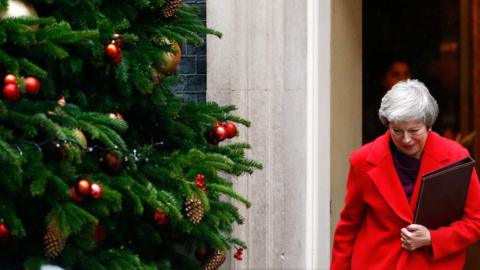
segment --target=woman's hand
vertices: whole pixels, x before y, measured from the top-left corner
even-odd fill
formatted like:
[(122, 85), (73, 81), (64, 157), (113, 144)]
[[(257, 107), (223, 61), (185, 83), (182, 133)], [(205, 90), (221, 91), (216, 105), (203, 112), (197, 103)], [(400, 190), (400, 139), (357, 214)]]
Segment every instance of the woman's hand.
[(413, 251), (419, 248), (426, 246), (431, 246), (431, 237), (430, 233), (428, 229), (422, 225), (416, 224), (413, 224), (401, 229), (401, 243), (402, 241), (401, 247), (409, 251)]

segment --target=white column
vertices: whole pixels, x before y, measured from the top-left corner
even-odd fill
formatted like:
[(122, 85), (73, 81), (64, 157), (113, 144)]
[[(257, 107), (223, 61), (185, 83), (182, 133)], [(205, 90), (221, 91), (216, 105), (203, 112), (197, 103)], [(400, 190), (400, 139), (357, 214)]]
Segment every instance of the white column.
[(331, 240), (330, 229), (331, 213), (330, 209), (331, 193), (331, 170), (331, 126), (331, 100), (333, 94), (331, 90), (331, 16), (331, 1), (307, 0), (307, 39), (308, 43), (307, 52), (307, 115), (307, 173), (306, 214), (307, 218), (306, 225), (306, 269), (329, 269), (330, 259), (330, 244)]
[[(304, 269), (315, 266), (320, 260), (328, 260), (329, 248), (329, 195), (330, 191), (329, 180), (329, 81), (329, 22), (321, 22), (320, 30), (315, 26), (317, 42), (308, 44), (307, 19), (313, 15), (307, 12), (307, 2), (312, 3), (316, 0), (287, 1), (271, 0), (208, 0), (207, 13), (208, 26), (223, 32), (224, 36), (220, 39), (209, 36), (207, 58), (208, 77), (207, 82), (207, 99), (223, 104), (235, 104), (238, 108), (237, 114), (253, 121), (250, 129), (241, 128), (239, 141), (248, 141), (252, 146), (249, 156), (263, 163), (266, 168), (251, 175), (233, 179), (236, 189), (247, 196), (252, 203), (252, 209), (242, 209), (245, 218), (245, 224), (237, 228), (234, 235), (246, 240), (250, 246), (242, 262), (231, 260), (231, 269)], [(319, 67), (317, 60), (307, 61), (309, 56), (321, 58), (323, 67)], [(326, 8), (321, 15), (329, 15), (329, 3), (321, 5)], [(316, 45), (321, 46), (321, 53), (314, 55)], [(318, 80), (316, 71), (322, 73)], [(321, 123), (316, 122), (321, 113)], [(319, 156), (318, 149), (324, 150)], [(320, 141), (322, 145), (312, 145)]]

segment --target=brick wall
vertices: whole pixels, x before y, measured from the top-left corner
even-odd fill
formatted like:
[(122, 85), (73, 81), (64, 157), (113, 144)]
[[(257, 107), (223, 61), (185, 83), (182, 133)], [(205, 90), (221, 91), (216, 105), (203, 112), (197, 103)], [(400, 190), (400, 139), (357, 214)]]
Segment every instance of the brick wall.
[[(177, 71), (183, 79), (183, 81), (174, 87), (173, 91), (175, 95), (184, 97), (185, 100), (204, 103), (206, 99), (206, 43), (196, 47), (194, 47), (187, 45), (182, 45), (182, 58)], [(206, 17), (206, 0), (184, 0), (185, 3), (199, 7), (200, 13), (200, 17), (205, 23)]]

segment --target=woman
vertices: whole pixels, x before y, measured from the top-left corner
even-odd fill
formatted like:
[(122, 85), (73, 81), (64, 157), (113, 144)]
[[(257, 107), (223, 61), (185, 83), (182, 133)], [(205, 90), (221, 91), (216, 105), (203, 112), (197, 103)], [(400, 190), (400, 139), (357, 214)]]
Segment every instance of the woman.
[(383, 97), (379, 113), (380, 121), (389, 128), (386, 133), (351, 154), (345, 205), (335, 232), (334, 239), (331, 269), (365, 270), (374, 269), (388, 270), (419, 269), (443, 269), (454, 270), (463, 268), (465, 259), (465, 249), (480, 238), (480, 185), (475, 171), (473, 172), (465, 205), (463, 218), (447, 226), (432, 230), (418, 224), (412, 224), (422, 175), (468, 156), (468, 151), (455, 142), (442, 137), (430, 129), (438, 116), (438, 105), (423, 83), (416, 80), (406, 80), (398, 83)]

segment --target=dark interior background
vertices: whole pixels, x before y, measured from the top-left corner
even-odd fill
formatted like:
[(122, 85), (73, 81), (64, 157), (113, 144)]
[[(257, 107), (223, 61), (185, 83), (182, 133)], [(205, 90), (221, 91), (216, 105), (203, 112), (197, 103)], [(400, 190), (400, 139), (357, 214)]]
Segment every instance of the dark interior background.
[(380, 81), (382, 75), (388, 67), (392, 59), (403, 59), (408, 61), (411, 71), (412, 77), (424, 82), (438, 102), (440, 109), (440, 115), (433, 129), (442, 134), (450, 132), (455, 133), (459, 128), (458, 120), (459, 114), (459, 26), (459, 1), (451, 0), (397, 1), (369, 0), (363, 2), (363, 109), (363, 135), (364, 143), (369, 141), (386, 130), (382, 127), (378, 118), (378, 110), (381, 99), (386, 90), (381, 86)]

